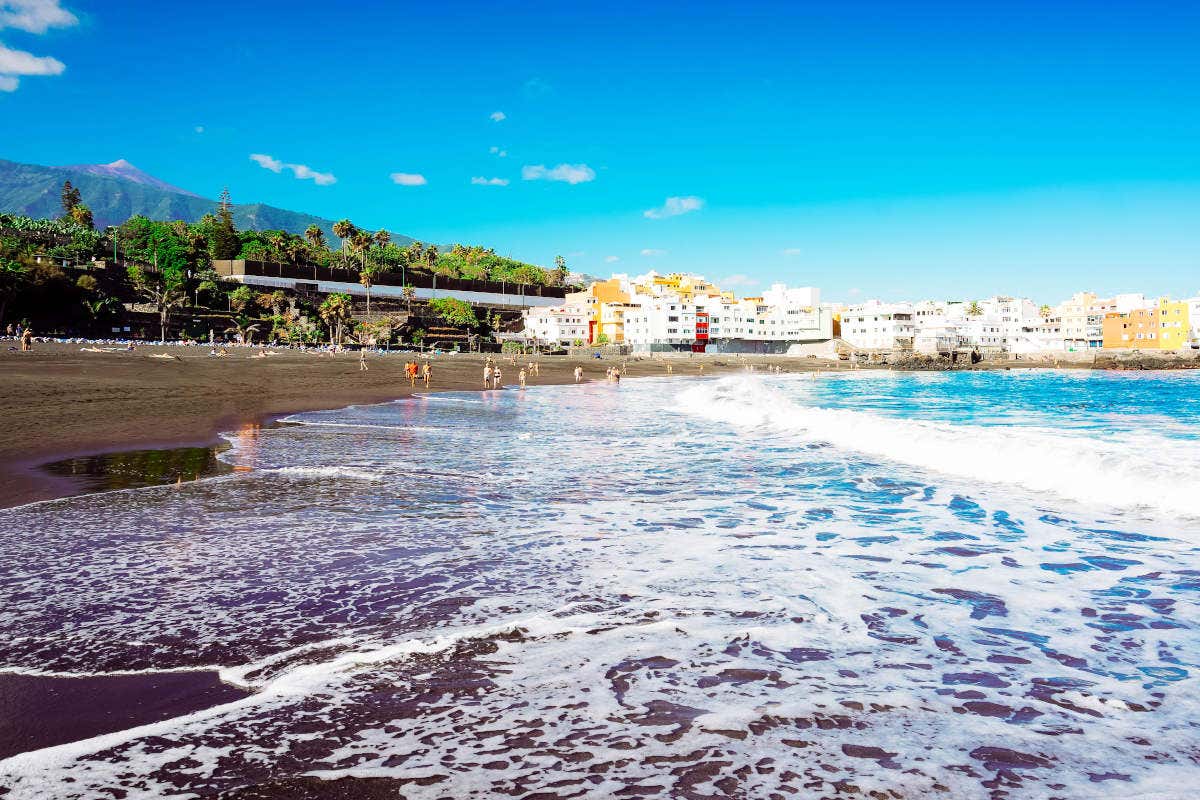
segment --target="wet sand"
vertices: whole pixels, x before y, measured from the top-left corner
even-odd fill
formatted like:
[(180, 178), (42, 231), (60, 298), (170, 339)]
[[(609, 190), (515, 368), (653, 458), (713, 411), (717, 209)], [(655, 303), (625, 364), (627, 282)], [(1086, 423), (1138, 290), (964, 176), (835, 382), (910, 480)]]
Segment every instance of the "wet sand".
[(243, 698), (247, 693), (221, 682), (214, 671), (193, 671), (82, 677), (55, 677), (0, 673), (0, 760), (18, 754), (168, 719)]
[[(292, 413), (387, 401), (426, 391), (420, 380), (414, 390), (402, 373), (407, 354), (368, 357), (369, 371), (359, 371), (358, 353), (331, 354), (282, 350), (272, 357), (254, 358), (258, 348), (234, 348), (228, 357), (209, 358), (207, 347), (141, 347), (135, 352), (81, 352), (81, 344), (36, 344), (33, 352), (0, 351), (0, 508), (106, 488), (87, 467), (44, 470), (47, 463), (124, 451), (220, 446), (219, 432), (265, 423)], [(482, 385), (483, 355), (438, 355), (433, 357), (432, 391), (478, 390)], [(582, 363), (587, 380), (603, 380), (607, 368), (626, 359), (600, 360), (542, 356), (540, 375), (528, 378), (529, 386), (570, 383), (575, 365)], [(675, 376), (697, 375), (703, 363), (706, 375), (742, 367), (733, 357), (705, 356), (673, 359)], [(667, 374), (662, 361), (628, 359), (628, 377)], [(501, 361), (505, 385), (516, 384), (518, 370), (505, 360)]]

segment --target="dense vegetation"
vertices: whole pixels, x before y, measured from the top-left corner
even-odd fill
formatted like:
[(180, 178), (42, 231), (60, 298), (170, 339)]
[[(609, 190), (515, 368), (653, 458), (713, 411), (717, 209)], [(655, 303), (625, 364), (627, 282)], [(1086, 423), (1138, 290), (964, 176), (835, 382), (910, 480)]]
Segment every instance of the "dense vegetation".
[[(357, 279), (366, 289), (370, 317), (370, 289), (384, 272), (539, 285), (564, 285), (568, 273), (561, 257), (552, 271), (497, 255), (492, 249), (456, 245), (444, 252), (434, 245), (394, 243), (386, 230), (367, 231), (344, 219), (333, 226), (339, 244), (330, 247), (323, 230), (314, 224), (301, 236), (282, 231), (237, 230), (228, 191), (223, 193), (216, 209), (196, 222), (164, 222), (136, 216), (102, 233), (93, 229), (91, 214), (69, 181), (62, 188), (62, 217), (44, 220), (0, 213), (0, 326), (16, 319), (38, 327), (89, 334), (106, 331), (128, 310), (155, 313), (163, 338), (179, 311), (190, 308), (188, 335), (205, 339), (210, 329), (246, 340), (266, 338), (302, 342), (354, 339), (388, 341), (401, 331), (394, 318), (355, 323), (353, 300), (347, 295), (330, 295), (316, 308), (284, 291), (260, 292), (248, 286), (222, 283), (213, 269), (213, 260), (240, 259), (347, 270), (347, 280)], [(445, 299), (428, 303), (428, 313), (450, 325), (485, 333), (493, 321), (479, 318), (469, 303)], [(122, 269), (90, 270), (95, 259), (125, 265)], [(416, 292), (406, 287), (405, 298), (410, 312)]]

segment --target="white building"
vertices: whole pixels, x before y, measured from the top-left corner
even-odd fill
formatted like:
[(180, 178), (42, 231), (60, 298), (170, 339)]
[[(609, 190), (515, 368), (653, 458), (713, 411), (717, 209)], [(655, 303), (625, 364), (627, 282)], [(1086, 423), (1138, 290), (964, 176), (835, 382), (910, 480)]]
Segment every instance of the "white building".
[(784, 353), (791, 344), (829, 340), (832, 336), (832, 313), (820, 306), (820, 291), (813, 287), (789, 288), (782, 284), (775, 284), (760, 297), (735, 300), (730, 293), (722, 293), (710, 286), (711, 290), (695, 291), (692, 283), (692, 291), (685, 297), (665, 290), (657, 294), (635, 295), (633, 300), (641, 307), (628, 310), (625, 316), (625, 340), (637, 350), (660, 351), (692, 350), (704, 352), (751, 353)]
[(877, 300), (871, 300), (865, 303), (847, 307), (842, 311), (841, 328), (841, 338), (856, 348), (867, 350), (913, 350), (915, 334), (914, 311), (912, 303), (883, 303)]
[(626, 309), (624, 317), (625, 341), (637, 349), (689, 349), (697, 343), (697, 306), (674, 297), (638, 297), (637, 306)]
[(586, 342), (588, 338), (588, 323), (592, 316), (591, 308), (577, 303), (550, 307), (529, 308), (522, 313), (525, 337), (539, 344), (568, 347), (577, 342)]

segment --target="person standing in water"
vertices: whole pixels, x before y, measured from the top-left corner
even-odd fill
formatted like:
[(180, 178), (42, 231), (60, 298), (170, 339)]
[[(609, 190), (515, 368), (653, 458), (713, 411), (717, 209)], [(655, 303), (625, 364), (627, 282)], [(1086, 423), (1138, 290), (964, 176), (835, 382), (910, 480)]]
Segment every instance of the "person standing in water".
[(491, 388), (493, 373), (493, 369), (490, 358), (489, 358), (485, 364), (483, 375), (484, 390)]
[(522, 368), (520, 371), (518, 376), (520, 388), (525, 390), (526, 384), (527, 373), (525, 368)]
[(501, 388), (502, 373), (498, 363), (492, 373), (492, 388), (497, 389)]
[(574, 379), (576, 384), (581, 383), (583, 378), (583, 371), (581, 365), (577, 365), (574, 370)]

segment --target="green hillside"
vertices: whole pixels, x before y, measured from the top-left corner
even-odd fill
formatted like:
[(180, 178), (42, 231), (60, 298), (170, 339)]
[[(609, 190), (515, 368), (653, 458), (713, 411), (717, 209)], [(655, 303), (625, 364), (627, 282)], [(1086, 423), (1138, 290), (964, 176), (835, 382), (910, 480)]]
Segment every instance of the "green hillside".
[[(60, 195), (63, 182), (69, 180), (81, 193), (83, 203), (91, 209), (97, 229), (120, 224), (136, 214), (156, 220), (180, 220), (195, 222), (216, 208), (217, 201), (163, 188), (153, 184), (123, 177), (94, 174), (84, 167), (50, 167), (17, 163), (0, 159), (0, 212), (39, 218), (55, 218), (62, 214)], [(257, 203), (233, 206), (235, 224), (242, 230), (282, 230), (301, 235), (311, 223), (320, 226), (331, 241), (335, 239), (332, 229), (333, 221), (312, 215)], [(412, 243), (411, 237), (393, 234), (392, 241), (401, 246)], [(155, 181), (149, 176), (143, 176), (146, 181)]]

